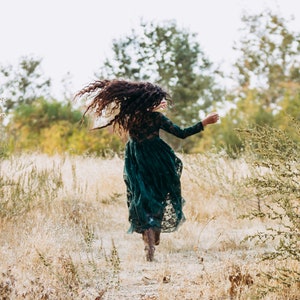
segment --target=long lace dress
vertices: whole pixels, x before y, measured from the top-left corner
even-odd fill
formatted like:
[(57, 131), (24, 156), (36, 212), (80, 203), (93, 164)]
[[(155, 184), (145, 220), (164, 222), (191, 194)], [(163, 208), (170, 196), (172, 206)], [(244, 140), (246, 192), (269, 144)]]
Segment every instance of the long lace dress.
[(151, 228), (165, 232), (171, 232), (176, 230), (177, 228), (185, 219), (182, 209), (184, 201), (181, 195), (181, 189), (180, 178), (183, 166), (182, 162), (175, 154), (171, 147), (159, 137), (159, 130), (161, 129), (182, 139), (197, 133), (203, 130), (203, 126), (201, 122), (187, 128), (183, 129), (174, 124), (166, 117), (162, 113), (156, 112), (150, 112), (145, 117), (141, 125), (129, 131), (129, 139), (126, 145), (125, 152), (124, 179), (127, 189), (127, 202), (129, 213), (129, 221), (131, 225), (128, 231), (130, 233), (134, 232), (141, 233), (145, 230)]

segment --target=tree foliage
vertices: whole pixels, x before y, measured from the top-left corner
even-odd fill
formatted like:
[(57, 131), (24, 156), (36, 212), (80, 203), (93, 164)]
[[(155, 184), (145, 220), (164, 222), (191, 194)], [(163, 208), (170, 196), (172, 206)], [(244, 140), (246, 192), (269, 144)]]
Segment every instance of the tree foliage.
[[(163, 137), (175, 150), (190, 153), (205, 151), (214, 147), (225, 148), (233, 158), (243, 150), (243, 145), (236, 132), (236, 128), (244, 128), (252, 124), (275, 127), (285, 131), (298, 143), (299, 138), (288, 122), (287, 114), (296, 120), (300, 120), (300, 34), (290, 30), (288, 21), (268, 10), (256, 15), (244, 15), (241, 39), (235, 44), (238, 55), (234, 66), (237, 85), (236, 89), (224, 91), (218, 79), (219, 73), (202, 50), (198, 42), (196, 34), (178, 26), (175, 21), (155, 22), (141, 22), (139, 27), (132, 30), (127, 36), (112, 41), (112, 54), (99, 69), (99, 76), (106, 78), (121, 78), (156, 82), (169, 91), (174, 101), (174, 106), (166, 113), (176, 124), (185, 127), (195, 123), (206, 113), (217, 109), (222, 115), (221, 124), (205, 129), (205, 133), (181, 140), (163, 133)], [(59, 151), (78, 151), (83, 154), (85, 148), (87, 152), (103, 153), (102, 149), (112, 148), (117, 151), (122, 148), (120, 139), (107, 131), (99, 132), (85, 132), (74, 127), (74, 120), (79, 118), (80, 113), (68, 107), (68, 102), (52, 101), (50, 93), (51, 80), (43, 74), (41, 66), (43, 60), (30, 57), (22, 57), (16, 67), (10, 65), (0, 67), (0, 121), (1, 141), (0, 154), (8, 149), (32, 149), (33, 144), (48, 152), (53, 152), (56, 146)], [(221, 111), (225, 98), (232, 107), (225, 112)]]
[(51, 80), (44, 75), (41, 68), (41, 64), (42, 60), (37, 58), (29, 57), (22, 57), (19, 62), (18, 67), (13, 67), (12, 65), (4, 66), (0, 66), (0, 76), (1, 82), (0, 89), (1, 99), (6, 99), (3, 101), (6, 112), (10, 111), (16, 107), (21, 104), (30, 104), (34, 102), (36, 98), (43, 97), (49, 97), (51, 82)]
[(80, 126), (79, 123), (82, 113), (73, 109), (70, 103), (64, 103), (53, 100), (47, 100), (40, 98), (31, 104), (21, 104), (14, 111), (12, 115), (12, 119), (7, 128), (9, 139), (8, 143), (10, 152), (27, 151), (41, 151), (49, 154), (62, 153), (66, 152), (73, 154), (94, 154), (102, 156), (113, 152), (117, 153), (122, 150), (122, 143), (118, 137), (110, 134), (108, 130), (93, 132), (89, 132), (87, 126)]
[[(292, 31), (289, 27), (289, 21), (268, 10), (256, 15), (244, 15), (242, 18), (244, 26), (241, 29), (241, 37), (235, 47), (238, 54), (237, 60), (234, 65), (235, 69), (235, 73), (234, 78), (238, 84), (235, 88), (227, 94), (227, 100), (231, 103), (233, 108), (229, 110), (222, 122), (222, 129), (224, 140), (224, 145), (232, 156), (237, 154), (233, 152), (240, 152), (243, 148), (235, 129), (248, 127), (252, 124), (274, 127), (286, 130), (290, 132), (294, 131), (288, 125), (286, 116), (289, 115), (299, 120), (300, 86), (300, 33)], [(292, 134), (296, 141), (300, 139), (294, 134)]]
[(287, 20), (268, 10), (256, 15), (244, 15), (242, 19), (244, 26), (242, 30), (242, 38), (235, 47), (241, 54), (235, 64), (237, 69), (239, 82), (243, 93), (251, 88), (255, 88), (259, 91), (258, 98), (260, 103), (266, 110), (279, 104), (291, 83), (300, 84), (300, 33), (290, 30), (288, 24)]

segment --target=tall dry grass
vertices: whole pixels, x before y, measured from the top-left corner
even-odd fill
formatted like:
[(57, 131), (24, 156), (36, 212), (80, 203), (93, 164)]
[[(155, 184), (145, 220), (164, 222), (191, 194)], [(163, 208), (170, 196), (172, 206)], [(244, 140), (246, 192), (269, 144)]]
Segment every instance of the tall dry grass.
[[(157, 247), (155, 261), (151, 263), (145, 262), (141, 237), (137, 234), (126, 234), (128, 228), (125, 186), (122, 178), (123, 162), (121, 158), (104, 159), (92, 157), (48, 156), (40, 154), (13, 156), (0, 162), (0, 261), (0, 299), (178, 299), (255, 299), (256, 292), (261, 282), (261, 275), (264, 270), (270, 271), (274, 266), (268, 262), (259, 263), (259, 255), (273, 245), (258, 246), (251, 242), (241, 243), (245, 236), (265, 228), (264, 221), (239, 220), (239, 215), (257, 204), (250, 191), (245, 192), (240, 184), (242, 179), (252, 174), (253, 170), (244, 160), (232, 160), (221, 155), (197, 155), (181, 156), (184, 163), (184, 171), (182, 177), (182, 189), (186, 203), (184, 210), (187, 220), (174, 234), (162, 234), (161, 245)], [(274, 294), (265, 299), (282, 299), (288, 294)]]

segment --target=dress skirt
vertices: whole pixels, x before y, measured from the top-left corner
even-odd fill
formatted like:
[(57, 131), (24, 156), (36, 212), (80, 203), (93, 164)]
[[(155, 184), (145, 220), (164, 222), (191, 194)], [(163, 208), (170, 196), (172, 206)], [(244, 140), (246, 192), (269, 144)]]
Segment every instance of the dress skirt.
[(183, 166), (182, 162), (175, 154), (172, 148), (159, 137), (153, 137), (150, 139), (146, 139), (142, 141), (138, 141), (131, 139), (127, 142), (125, 150), (124, 175), (124, 179), (127, 190), (127, 202), (129, 213), (129, 217), (130, 227), (128, 231), (130, 233), (134, 232), (141, 233), (147, 229), (151, 228), (165, 232), (174, 232), (185, 219), (182, 209), (184, 201), (181, 195), (181, 187), (180, 178)]

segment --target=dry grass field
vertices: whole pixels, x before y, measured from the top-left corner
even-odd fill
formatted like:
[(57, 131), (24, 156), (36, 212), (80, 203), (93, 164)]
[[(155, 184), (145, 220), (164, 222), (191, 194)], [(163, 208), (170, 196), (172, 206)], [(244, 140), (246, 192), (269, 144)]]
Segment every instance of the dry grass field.
[[(262, 274), (275, 268), (275, 262), (260, 262), (260, 255), (273, 245), (257, 245), (253, 242), (241, 242), (246, 236), (264, 228), (268, 225), (262, 220), (239, 219), (240, 215), (255, 206), (256, 202), (249, 189), (246, 194), (240, 184), (243, 178), (251, 175), (251, 168), (242, 160), (231, 160), (220, 155), (181, 155), (184, 165), (182, 180), (183, 195), (186, 200), (184, 211), (187, 220), (176, 233), (162, 234), (161, 243), (156, 249), (155, 262), (147, 262), (144, 257), (143, 244), (140, 234), (127, 234), (128, 227), (125, 187), (122, 177), (123, 160), (118, 157), (107, 159), (90, 157), (48, 156), (40, 154), (23, 155), (0, 160), (0, 299), (128, 299), (132, 300), (219, 299), (259, 299), (256, 294), (264, 280)], [(281, 293), (269, 293), (264, 299), (289, 299), (283, 290)]]

